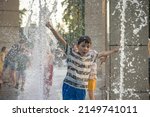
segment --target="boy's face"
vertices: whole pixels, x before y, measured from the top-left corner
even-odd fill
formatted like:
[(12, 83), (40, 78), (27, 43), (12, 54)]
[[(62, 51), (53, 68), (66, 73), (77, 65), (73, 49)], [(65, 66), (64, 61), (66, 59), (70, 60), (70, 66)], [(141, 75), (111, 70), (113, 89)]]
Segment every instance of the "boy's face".
[(81, 56), (82, 56), (86, 55), (89, 51), (91, 47), (91, 44), (89, 43), (81, 42), (78, 46), (77, 44), (78, 51)]

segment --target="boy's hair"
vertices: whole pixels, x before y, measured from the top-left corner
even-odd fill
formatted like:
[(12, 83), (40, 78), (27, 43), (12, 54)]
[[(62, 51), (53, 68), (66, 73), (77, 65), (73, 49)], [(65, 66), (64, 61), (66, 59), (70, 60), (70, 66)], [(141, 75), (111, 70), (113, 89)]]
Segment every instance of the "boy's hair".
[(92, 44), (91, 38), (88, 36), (81, 36), (79, 39), (77, 44), (79, 45), (82, 41), (83, 42), (87, 43)]
[(5, 45), (3, 48), (2, 46), (1, 52), (4, 52), (6, 49)]

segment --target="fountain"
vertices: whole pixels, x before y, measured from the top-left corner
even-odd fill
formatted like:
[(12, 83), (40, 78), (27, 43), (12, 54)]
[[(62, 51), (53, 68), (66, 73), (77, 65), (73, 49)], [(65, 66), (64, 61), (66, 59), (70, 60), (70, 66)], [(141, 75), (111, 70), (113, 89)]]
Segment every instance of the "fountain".
[[(24, 34), (28, 37), (28, 41), (29, 41), (34, 44), (34, 48), (32, 50), (31, 62), (31, 66), (27, 69), (26, 74), (26, 79), (25, 90), (19, 94), (18, 99), (31, 99), (36, 100), (47, 99), (51, 99), (50, 94), (50, 89), (53, 87), (47, 83), (48, 79), (48, 74), (50, 73), (45, 73), (45, 69), (47, 68), (48, 62), (48, 53), (51, 53), (51, 49), (53, 48), (48, 45), (52, 42), (54, 47), (57, 47), (57, 43), (56, 40), (52, 34), (48, 32), (48, 30), (45, 26), (46, 22), (51, 19), (51, 15), (54, 15), (56, 11), (57, 5), (57, 0), (51, 1), (47, 1), (43, 0), (35, 1), (33, 0), (29, 9), (31, 10), (30, 14), (29, 14), (25, 29), (24, 30)], [(35, 24), (32, 23), (34, 20)], [(49, 6), (51, 3), (51, 7)]]
[[(143, 92), (147, 91), (148, 87), (147, 81), (147, 77), (145, 74), (148, 72), (143, 71), (144, 67), (142, 64), (147, 65), (146, 57), (144, 60), (142, 55), (146, 56), (145, 47), (147, 41), (140, 38), (145, 38), (146, 34), (144, 32), (147, 25), (147, 0), (142, 1), (134, 0), (117, 0), (115, 1), (110, 1), (110, 35), (110, 46), (116, 46), (120, 45), (120, 57), (116, 58), (112, 57), (111, 66), (111, 79), (110, 99), (147, 99), (147, 93), (142, 94), (138, 93), (143, 91)], [(35, 43), (33, 51), (32, 66), (27, 72), (27, 77), (29, 76), (26, 87), (25, 91), (21, 94), (19, 99), (49, 99), (48, 94), (46, 97), (45, 93), (44, 81), (43, 83), (44, 77), (44, 66), (42, 62), (45, 61), (46, 51), (50, 49), (47, 38), (45, 34), (46, 30), (44, 25), (47, 20), (52, 13), (53, 12), (46, 12), (46, 3), (40, 0), (38, 4), (39, 4), (39, 12), (37, 13), (39, 17), (36, 20), (38, 25), (36, 28), (35, 24), (32, 28), (27, 28), (29, 27), (28, 23), (25, 29), (25, 33), (29, 38), (31, 40)], [(37, 84), (35, 88), (32, 86), (31, 82)], [(30, 19), (35, 13), (31, 12), (31, 16), (28, 18)], [(28, 97), (22, 97), (24, 96), (30, 96)], [(54, 8), (52, 11), (55, 12)], [(28, 22), (31, 22), (29, 19)], [(53, 38), (55, 37), (50, 36)], [(34, 89), (32, 90), (29, 89)]]
[[(112, 33), (114, 33), (113, 37), (117, 39), (119, 43), (117, 43), (117, 45), (120, 45), (120, 60), (119, 59), (115, 59), (115, 61), (120, 61), (119, 63), (119, 72), (115, 73), (116, 74), (112, 77), (118, 77), (113, 81), (111, 89), (115, 96), (112, 98), (116, 98), (121, 100), (124, 99), (139, 99), (143, 97), (139, 94), (136, 92), (141, 92), (138, 90), (145, 90), (145, 92), (148, 93), (146, 90), (149, 90), (146, 88), (142, 87), (142, 84), (137, 84), (142, 82), (140, 80), (144, 79), (144, 81), (148, 80), (146, 79), (148, 78), (143, 75), (142, 66), (144, 66), (140, 63), (144, 63), (148, 65), (146, 62), (146, 56), (143, 60), (140, 55), (140, 54), (143, 49), (144, 45), (146, 41), (141, 40), (143, 34), (142, 34), (144, 29), (147, 25), (147, 21), (148, 17), (145, 11), (148, 10), (148, 6), (146, 4), (147, 1), (129, 0), (118, 0), (116, 4), (117, 4), (113, 13), (112, 14), (111, 18), (117, 16), (118, 20), (119, 21), (115, 20), (115, 24), (113, 26), (111, 23), (111, 28), (112, 30), (116, 29), (118, 30)], [(117, 66), (113, 65), (112, 69), (117, 69)], [(116, 42), (111, 42), (112, 46), (114, 46)], [(143, 81), (143, 85), (148, 85), (147, 83)], [(119, 36), (121, 41), (119, 42), (118, 38)], [(147, 9), (146, 10), (144, 9), (145, 5)], [(117, 28), (121, 29), (119, 31)], [(145, 95), (145, 100), (146, 98), (146, 94)], [(114, 35), (117, 35), (118, 37), (117, 37)], [(139, 72), (141, 73), (139, 76)], [(118, 26), (120, 23), (119, 28)]]

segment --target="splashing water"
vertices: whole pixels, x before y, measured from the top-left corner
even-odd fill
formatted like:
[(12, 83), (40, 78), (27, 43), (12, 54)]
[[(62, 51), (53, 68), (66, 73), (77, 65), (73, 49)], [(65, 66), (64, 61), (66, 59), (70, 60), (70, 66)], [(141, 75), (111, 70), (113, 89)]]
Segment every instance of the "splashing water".
[(125, 19), (125, 14), (126, 4), (125, 0), (122, 1), (122, 5), (121, 20), (121, 38), (120, 43), (121, 47), (121, 51), (120, 58), (121, 56), (120, 62), (120, 66), (121, 64), (120, 69), (120, 95), (119, 96), (121, 100), (122, 98), (122, 97), (124, 89), (123, 83), (124, 75), (124, 70), (123, 72), (125, 65), (124, 66), (125, 56), (125, 52), (124, 51), (125, 47), (125, 43), (124, 45), (125, 41), (124, 43), (125, 37), (124, 33), (125, 35), (125, 25), (124, 27)]
[[(133, 32), (133, 36), (138, 37), (139, 37), (138, 32), (139, 34), (140, 30), (147, 25), (147, 17), (146, 13), (142, 10), (144, 6), (143, 3), (143, 1), (133, 0), (120, 0), (115, 8), (115, 11), (111, 14), (114, 15), (117, 9), (118, 10), (120, 11), (121, 31), (120, 37), (121, 35), (120, 44), (120, 76), (119, 74), (120, 79), (119, 83), (119, 87), (116, 87), (113, 91), (115, 92), (113, 93), (119, 94), (119, 99), (123, 99), (123, 95), (124, 97), (128, 91), (131, 91), (131, 89), (124, 89), (124, 85), (125, 71), (124, 73), (125, 65), (125, 59), (127, 62), (128, 58), (126, 56), (127, 53), (125, 53), (125, 46), (127, 43), (127, 36), (125, 35), (126, 33), (126, 23), (129, 22), (127, 21), (132, 22)], [(133, 19), (126, 19), (126, 11), (133, 6), (135, 7), (135, 14), (136, 20), (134, 21), (130, 21)], [(139, 96), (135, 94), (133, 94), (134, 89), (132, 89), (132, 91), (131, 95), (139, 98)], [(135, 73), (135, 69), (131, 69), (127, 72), (134, 73)], [(130, 67), (132, 64), (133, 61), (128, 64), (129, 65), (130, 63)], [(116, 85), (116, 83), (115, 83), (112, 85)], [(138, 50), (137, 48), (134, 50)], [(130, 7), (127, 6), (131, 5), (130, 6)], [(129, 51), (128, 54), (130, 53)]]
[[(34, 11), (32, 11), (28, 18), (28, 21), (24, 31), (24, 33), (28, 38), (28, 40), (34, 44), (34, 47), (32, 51), (31, 62), (31, 66), (26, 72), (26, 78), (25, 89), (23, 93), (19, 95), (18, 99), (32, 99), (36, 100), (41, 99), (48, 99), (49, 94), (50, 93), (46, 91), (50, 89), (50, 86), (47, 86), (44, 81), (45, 81), (48, 76), (47, 73), (45, 75), (45, 68), (47, 67), (48, 63), (48, 54), (51, 53), (51, 48), (49, 45), (52, 40), (48, 37), (47, 30), (45, 26), (46, 22), (50, 19), (49, 18), (55, 11), (57, 3), (56, 0), (53, 1), (53, 7), (51, 11), (51, 13), (45, 0), (43, 3), (43, 0), (39, 0), (39, 3), (35, 3), (37, 4), (36, 6), (39, 11), (40, 12)], [(38, 20), (37, 24), (39, 25), (31, 25), (32, 21), (31, 20), (33, 14), (38, 16)], [(35, 7), (34, 2), (38, 2), (37, 1), (33, 1), (31, 4), (31, 11), (33, 6)], [(53, 36), (50, 37), (53, 38)], [(37, 13), (34, 13), (35, 12)]]

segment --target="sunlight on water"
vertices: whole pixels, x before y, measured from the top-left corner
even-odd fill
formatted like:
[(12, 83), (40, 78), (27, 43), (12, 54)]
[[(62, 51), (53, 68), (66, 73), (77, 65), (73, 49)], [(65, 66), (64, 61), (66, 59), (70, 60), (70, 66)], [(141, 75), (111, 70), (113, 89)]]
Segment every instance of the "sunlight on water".
[[(39, 12), (36, 11), (30, 14), (28, 18), (29, 18), (27, 24), (25, 28), (24, 33), (28, 38), (28, 41), (32, 42), (34, 44), (34, 48), (32, 49), (31, 64), (30, 68), (26, 70), (26, 79), (25, 90), (22, 92), (20, 94), (18, 98), (19, 99), (34, 99), (38, 100), (42, 99), (46, 99), (50, 98), (48, 97), (50, 92), (46, 91), (49, 90), (50, 90), (51, 86), (47, 86), (44, 81), (47, 79), (48, 79), (48, 75), (46, 75), (50, 73), (45, 73), (45, 70), (48, 66), (48, 54), (52, 53), (51, 52), (50, 42), (54, 40), (50, 38), (55, 38), (47, 32), (47, 29), (45, 25), (48, 20), (50, 20), (50, 17), (52, 13), (55, 13), (55, 8), (56, 10), (55, 3), (57, 6), (57, 4), (56, 0), (54, 2), (51, 11), (49, 9), (47, 5), (50, 2), (42, 1), (44, 0), (39, 0), (39, 4), (37, 5), (36, 6), (39, 11)], [(34, 16), (36, 12), (37, 13), (38, 19), (37, 18), (38, 23), (36, 24), (30, 24), (34, 21), (31, 21), (34, 13)], [(34, 3), (30, 3), (32, 8), (34, 6), (35, 7)], [(56, 43), (54, 41), (53, 44), (55, 46), (58, 46), (54, 44)]]
[[(48, 3), (49, 5), (51, 0), (47, 3), (43, 0), (39, 0), (39, 4), (37, 6), (33, 3), (31, 3), (31, 6), (30, 10), (32, 10), (32, 7), (38, 7), (33, 9), (38, 9), (37, 11), (33, 11), (29, 14), (25, 29), (24, 28), (24, 33), (28, 38), (29, 41), (34, 43), (34, 47), (32, 51), (31, 62), (31, 67), (26, 71), (27, 75), (26, 81), (25, 88), (24, 92), (21, 92), (18, 98), (19, 99), (61, 99), (61, 91), (60, 93), (61, 84), (56, 81), (54, 84), (59, 89), (54, 91), (53, 87), (44, 84), (45, 76), (44, 70), (46, 65), (48, 64), (48, 60), (44, 58), (46, 58), (48, 52), (50, 52), (51, 48), (49, 45), (50, 41), (53, 41), (54, 45), (54, 47), (57, 47), (57, 42), (54, 42), (55, 40), (51, 33), (48, 32), (46, 26), (45, 28), (45, 23), (49, 20), (51, 19), (51, 15), (54, 15), (57, 10), (56, 11), (57, 0), (53, 0), (53, 8), (48, 9)], [(124, 82), (126, 73), (136, 73), (136, 71), (134, 67), (133, 62), (137, 60), (138, 58), (135, 59), (133, 56), (131, 60), (130, 61), (128, 56), (134, 54), (130, 51), (126, 52), (127, 46), (126, 48), (127, 41), (129, 38), (126, 34), (127, 28), (126, 26), (127, 22), (130, 22), (133, 29), (133, 34), (131, 38), (135, 37), (139, 37), (139, 34), (143, 27), (147, 26), (147, 17), (146, 13), (142, 10), (144, 6), (144, 4), (143, 6), (144, 1), (136, 0), (117, 0), (119, 1), (116, 6), (114, 12), (110, 15), (114, 15), (118, 10), (120, 13), (120, 43), (120, 67), (118, 76), (119, 80), (113, 83), (112, 86), (114, 87), (113, 91), (114, 93), (119, 95), (118, 99), (122, 100), (124, 97), (129, 95), (129, 98), (136, 97), (136, 99), (139, 99), (139, 97), (135, 92), (134, 86), (130, 88), (126, 89), (125, 90), (125, 86)], [(59, 73), (54, 75), (59, 78), (60, 74), (63, 79), (65, 74), (66, 70), (67, 69), (63, 69), (63, 74), (61, 74), (61, 70), (55, 68), (55, 70)], [(127, 15), (128, 9), (131, 13), (130, 9), (131, 7), (135, 7), (134, 8), (132, 12), (134, 12), (134, 17), (136, 18), (127, 18), (128, 14)], [(131, 68), (126, 72), (124, 71), (126, 67)], [(135, 47), (135, 51), (139, 51), (139, 47)], [(138, 39), (134, 42), (136, 43), (140, 39), (136, 38)], [(50, 97), (49, 96), (50, 93), (54, 96)], [(62, 79), (59, 79), (59, 82), (62, 82)], [(137, 75), (134, 80), (138, 79)], [(59, 97), (55, 96), (56, 92)], [(47, 89), (51, 91), (47, 93)], [(33, 17), (35, 16), (39, 16), (37, 18)], [(101, 6), (98, 3), (97, 6)], [(91, 30), (92, 34), (94, 30)], [(117, 67), (113, 68), (117, 70)], [(119, 59), (116, 59), (117, 62)], [(133, 82), (133, 86), (135, 82)], [(124, 63), (126, 62), (127, 64)]]

